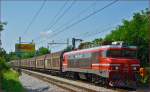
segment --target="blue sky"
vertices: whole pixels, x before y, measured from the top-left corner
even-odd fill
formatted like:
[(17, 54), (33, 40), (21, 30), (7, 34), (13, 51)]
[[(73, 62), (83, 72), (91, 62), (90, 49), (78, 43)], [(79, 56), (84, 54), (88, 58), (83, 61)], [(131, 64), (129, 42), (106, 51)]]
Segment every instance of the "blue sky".
[[(96, 14), (76, 25), (75, 25), (61, 33), (54, 36), (51, 35), (53, 35), (57, 32), (68, 26), (76, 21), (77, 21), (91, 13), (99, 9), (112, 2), (114, 2), (110, 0), (106, 1), (102, 0), (96, 1), (97, 0), (92, 1), (88, 0), (83, 1), (79, 0), (74, 2), (72, 6), (56, 24), (49, 30), (47, 30), (48, 27), (54, 23), (57, 18), (62, 14), (65, 9), (70, 6), (73, 1), (72, 0), (68, 1), (62, 0), (64, 1), (51, 1), (47, 0), (43, 8), (35, 20), (29, 28), (29, 29), (26, 33), (25, 31), (31, 20), (35, 14), (39, 9), (41, 6), (43, 2), (42, 0), (36, 1), (24, 1), (12, 0), (5, 1), (3, 0), (1, 5), (1, 17), (2, 21), (6, 21), (8, 23), (5, 27), (5, 29), (2, 33), (2, 39), (3, 47), (7, 52), (14, 51), (15, 49), (15, 43), (18, 42), (18, 37), (20, 36), (24, 37), (21, 39), (25, 42), (31, 42), (31, 40), (34, 40), (36, 44), (36, 48), (40, 47), (42, 46), (47, 47), (47, 43), (52, 41), (57, 42), (66, 42), (66, 39), (69, 38), (71, 42), (71, 38), (74, 37), (81, 38), (85, 41), (90, 41), (96, 38), (104, 37), (115, 27), (120, 24), (123, 19), (128, 19), (128, 20), (132, 19), (133, 14), (134, 12), (138, 12), (145, 9), (149, 7), (149, 3), (148, 0), (128, 0), (121, 0), (112, 5), (100, 12)], [(51, 45), (52, 51), (57, 51), (62, 49), (67, 46), (65, 45), (53, 45), (52, 47)], [(65, 7), (64, 8), (57, 17), (55, 17), (59, 10), (60, 12), (60, 8), (65, 4), (63, 3), (67, 3)], [(100, 33), (95, 35), (92, 35), (92, 34), (100, 31), (104, 31)]]

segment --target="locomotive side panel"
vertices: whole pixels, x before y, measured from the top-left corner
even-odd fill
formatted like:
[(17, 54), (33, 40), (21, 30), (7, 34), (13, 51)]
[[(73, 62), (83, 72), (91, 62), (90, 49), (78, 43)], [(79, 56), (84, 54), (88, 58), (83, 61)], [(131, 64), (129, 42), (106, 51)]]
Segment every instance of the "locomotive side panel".
[(99, 70), (99, 66), (91, 66), (95, 64), (95, 65), (100, 63), (100, 50), (93, 50), (95, 51), (90, 50), (92, 51), (77, 52), (65, 55), (64, 56), (65, 60), (63, 64), (64, 70), (62, 71), (70, 71), (79, 72), (88, 73), (86, 72), (91, 73), (96, 73), (96, 74), (100, 71), (96, 71), (93, 69), (95, 69)]
[(92, 53), (76, 53), (78, 54), (74, 54), (68, 55), (68, 68), (91, 68), (91, 61)]

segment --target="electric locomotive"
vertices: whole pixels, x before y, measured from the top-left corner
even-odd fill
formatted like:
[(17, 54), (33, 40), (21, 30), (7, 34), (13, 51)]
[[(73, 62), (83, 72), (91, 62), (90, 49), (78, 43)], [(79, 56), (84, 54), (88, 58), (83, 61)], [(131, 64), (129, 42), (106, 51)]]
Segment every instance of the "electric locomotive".
[(138, 71), (140, 67), (140, 63), (138, 59), (136, 58), (137, 52), (137, 47), (135, 46), (129, 46), (125, 45), (122, 43), (115, 42), (111, 44), (113, 45), (108, 45), (92, 48), (81, 50), (66, 52), (64, 55), (63, 68), (63, 72), (69, 72), (70, 74), (70, 71), (75, 73), (74, 77), (75, 76), (80, 77), (80, 75), (85, 78), (94, 81), (99, 82), (110, 85), (111, 86), (129, 86), (129, 84), (135, 85), (136, 83)]

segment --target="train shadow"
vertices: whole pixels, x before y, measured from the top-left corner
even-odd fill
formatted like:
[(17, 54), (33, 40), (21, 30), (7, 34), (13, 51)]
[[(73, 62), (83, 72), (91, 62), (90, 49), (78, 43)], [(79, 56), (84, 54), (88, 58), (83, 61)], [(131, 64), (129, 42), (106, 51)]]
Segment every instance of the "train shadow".
[(119, 89), (131, 91), (136, 91), (136, 88), (126, 87), (114, 87), (115, 89)]

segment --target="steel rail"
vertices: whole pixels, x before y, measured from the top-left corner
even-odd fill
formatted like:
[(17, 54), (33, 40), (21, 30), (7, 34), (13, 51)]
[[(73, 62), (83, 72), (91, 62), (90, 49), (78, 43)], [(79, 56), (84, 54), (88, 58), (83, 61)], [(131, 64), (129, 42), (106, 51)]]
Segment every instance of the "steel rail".
[(68, 80), (64, 78), (56, 77), (58, 76), (53, 76), (37, 72), (28, 70), (22, 69), (22, 73), (23, 72), (27, 74), (42, 80), (50, 83), (62, 88), (67, 90), (71, 92), (126, 92), (128, 91), (119, 90), (121, 91), (110, 89), (109, 89), (102, 87), (97, 86), (90, 84), (80, 82), (72, 80)]

